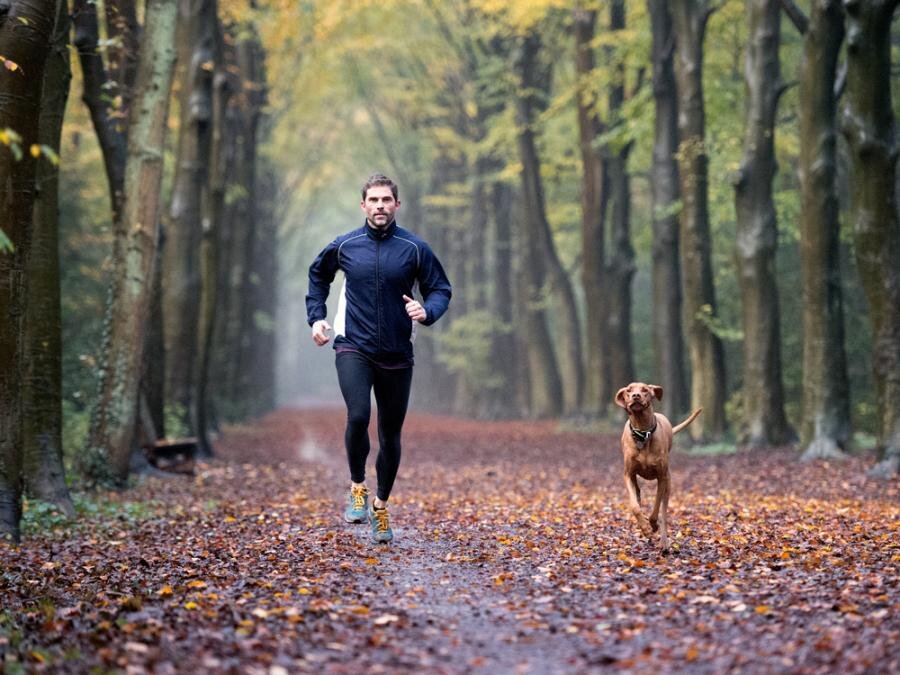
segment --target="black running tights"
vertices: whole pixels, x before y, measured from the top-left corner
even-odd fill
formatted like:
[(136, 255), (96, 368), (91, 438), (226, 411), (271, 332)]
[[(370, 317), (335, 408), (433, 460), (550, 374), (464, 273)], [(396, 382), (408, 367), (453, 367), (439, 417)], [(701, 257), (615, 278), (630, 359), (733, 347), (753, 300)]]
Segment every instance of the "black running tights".
[(347, 408), (347, 424), (345, 434), (345, 444), (352, 482), (361, 483), (365, 480), (366, 461), (370, 448), (368, 429), (371, 412), (371, 392), (374, 391), (378, 414), (378, 434), (380, 446), (376, 462), (378, 498), (385, 501), (389, 498), (401, 459), (401, 432), (407, 409), (411, 386), (413, 368), (391, 369), (380, 368), (364, 356), (355, 352), (342, 352), (336, 355), (336, 366), (340, 388)]

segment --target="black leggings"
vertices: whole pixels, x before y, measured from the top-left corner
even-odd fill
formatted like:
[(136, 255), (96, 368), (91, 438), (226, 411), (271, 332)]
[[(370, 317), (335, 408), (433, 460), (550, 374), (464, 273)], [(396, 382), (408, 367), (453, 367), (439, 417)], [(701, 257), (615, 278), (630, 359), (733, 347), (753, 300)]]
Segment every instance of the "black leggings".
[(361, 483), (365, 480), (365, 466), (370, 447), (368, 432), (371, 409), (370, 392), (374, 389), (378, 412), (378, 431), (380, 447), (376, 461), (378, 498), (385, 501), (389, 498), (401, 459), (401, 431), (407, 409), (411, 386), (413, 368), (391, 369), (380, 368), (364, 356), (355, 352), (342, 352), (336, 355), (336, 366), (340, 388), (347, 407), (347, 424), (345, 434), (345, 444), (352, 482)]

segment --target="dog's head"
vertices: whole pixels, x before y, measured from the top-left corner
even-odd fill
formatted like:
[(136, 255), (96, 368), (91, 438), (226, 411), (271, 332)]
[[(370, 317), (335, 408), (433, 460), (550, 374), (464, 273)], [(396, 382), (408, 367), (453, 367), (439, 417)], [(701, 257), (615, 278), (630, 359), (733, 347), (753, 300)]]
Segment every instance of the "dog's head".
[(661, 401), (663, 394), (663, 387), (656, 385), (648, 384), (640, 382), (634, 382), (620, 389), (615, 396), (615, 403), (630, 413), (637, 414), (648, 408), (652, 407), (652, 400), (654, 399)]

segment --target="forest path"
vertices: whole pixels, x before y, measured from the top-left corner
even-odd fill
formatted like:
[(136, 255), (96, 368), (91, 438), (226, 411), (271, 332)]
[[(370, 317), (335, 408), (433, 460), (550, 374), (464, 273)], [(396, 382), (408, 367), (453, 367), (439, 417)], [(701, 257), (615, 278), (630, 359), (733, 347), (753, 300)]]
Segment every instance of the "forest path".
[(483, 423), (423, 414), (410, 414), (404, 434), (404, 457), (391, 505), (395, 543), (372, 545), (367, 526), (342, 522), (346, 485), (342, 409), (280, 410), (252, 425), (230, 428), (218, 444), (219, 456), (190, 478), (148, 479), (121, 497), (123, 514), (138, 500), (150, 500), (152, 512), (137, 519), (103, 516), (56, 534), (33, 536), (18, 549), (0, 549), (0, 650), (8, 673), (19, 667), (80, 672), (94, 666), (161, 672), (520, 672), (546, 673), (607, 671), (900, 672), (899, 485), (865, 479), (863, 462), (798, 464), (785, 448), (721, 456), (674, 454), (670, 530), (676, 550), (665, 557), (640, 536), (625, 508), (617, 438), (560, 431), (554, 422)]

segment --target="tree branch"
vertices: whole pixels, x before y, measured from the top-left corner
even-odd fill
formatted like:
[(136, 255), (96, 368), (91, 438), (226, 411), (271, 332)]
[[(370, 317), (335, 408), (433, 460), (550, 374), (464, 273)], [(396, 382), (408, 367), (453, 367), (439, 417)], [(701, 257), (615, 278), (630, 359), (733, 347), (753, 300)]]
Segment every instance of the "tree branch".
[(800, 34), (805, 35), (808, 30), (809, 19), (794, 0), (780, 0), (782, 8)]

